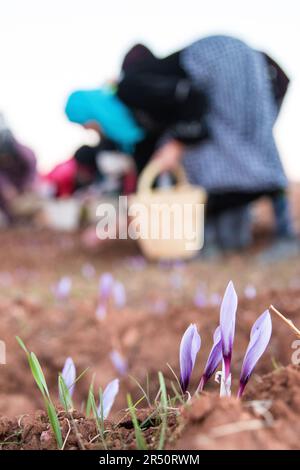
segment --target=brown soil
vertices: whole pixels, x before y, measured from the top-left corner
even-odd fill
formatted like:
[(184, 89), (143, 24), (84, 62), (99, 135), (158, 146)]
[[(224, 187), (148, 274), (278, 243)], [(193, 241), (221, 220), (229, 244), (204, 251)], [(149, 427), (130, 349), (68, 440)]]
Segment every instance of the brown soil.
[[(177, 411), (168, 417), (168, 424), (165, 440), (167, 449), (186, 449), (191, 450), (214, 449), (274, 449), (278, 450), (299, 449), (300, 411), (299, 389), (300, 385), (300, 367), (287, 366), (262, 377), (259, 385), (250, 387), (243, 401), (233, 398), (221, 398), (214, 394), (203, 393), (200, 397), (192, 399), (189, 404), (179, 407)], [(125, 410), (121, 419), (114, 423), (107, 421), (105, 425), (106, 432), (104, 440), (100, 438), (94, 421), (86, 418), (81, 413), (74, 411), (72, 416), (60, 411), (59, 416), (64, 442), (64, 450), (121, 449), (136, 449), (136, 440), (132, 422)], [(57, 445), (44, 412), (39, 411), (31, 415), (24, 415), (18, 418), (0, 418), (0, 446), (2, 450), (55, 450)], [(143, 425), (143, 434), (148, 450), (157, 448), (161, 431), (161, 418), (154, 414), (152, 408), (138, 410), (137, 416), (139, 423)]]
[[(233, 279), (239, 295), (238, 321), (233, 362), (234, 392), (238, 377), (252, 322), (272, 303), (299, 326), (300, 322), (300, 269), (299, 258), (268, 265), (260, 265), (254, 260), (258, 247), (244, 254), (231, 256), (211, 262), (197, 260), (189, 263), (169, 265), (143, 262), (135, 245), (128, 242), (121, 242), (98, 253), (89, 253), (82, 249), (77, 235), (55, 234), (27, 229), (0, 232), (1, 251), (0, 256), (0, 340), (5, 341), (7, 350), (7, 364), (0, 367), (0, 443), (12, 435), (20, 448), (52, 448), (54, 444), (48, 432), (48, 423), (43, 413), (32, 414), (42, 407), (43, 403), (29, 370), (25, 356), (14, 338), (19, 335), (40, 360), (53, 398), (57, 397), (57, 375), (69, 355), (74, 359), (78, 372), (89, 369), (76, 386), (74, 401), (79, 411), (86, 399), (91, 376), (96, 373), (95, 385), (104, 387), (107, 382), (118, 375), (111, 362), (109, 354), (115, 348), (128, 360), (128, 374), (121, 379), (121, 389), (111, 415), (115, 423), (124, 416), (117, 411), (126, 408), (126, 393), (130, 392), (135, 400), (141, 398), (141, 392), (131, 375), (149, 392), (150, 400), (154, 399), (158, 389), (157, 371), (161, 370), (165, 375), (168, 388), (175, 379), (167, 363), (178, 373), (178, 353), (180, 338), (191, 321), (197, 324), (202, 337), (202, 345), (190, 388), (192, 393), (196, 387), (211, 344), (212, 334), (218, 322), (219, 307), (208, 304), (202, 308), (195, 307), (193, 300), (197, 288), (202, 285), (208, 299), (222, 295), (229, 280)], [(245, 400), (275, 400), (270, 411), (274, 420), (272, 427), (260, 430), (230, 432), (225, 436), (216, 436), (207, 430), (242, 420), (257, 419), (263, 422), (264, 417), (257, 417), (253, 407), (235, 400), (220, 400), (217, 396), (217, 385), (212, 381), (207, 389), (209, 394), (192, 403), (172, 435), (178, 437), (175, 448), (280, 448), (295, 448), (297, 431), (294, 423), (299, 413), (299, 372), (294, 368), (280, 369), (262, 379), (262, 375), (289, 364), (293, 353), (292, 344), (295, 338), (283, 323), (274, 317), (272, 339), (267, 352), (258, 364), (246, 395)], [(126, 286), (127, 306), (119, 311), (112, 306), (104, 322), (97, 320), (95, 313), (97, 304), (99, 275), (107, 270), (111, 272)], [(134, 446), (132, 425), (128, 424), (115, 428), (116, 424), (110, 425), (113, 429), (111, 448)], [(73, 284), (70, 299), (60, 303), (53, 298), (51, 287), (61, 276), (71, 276)], [(85, 420), (79, 412), (76, 417), (86, 447), (100, 444), (90, 441), (95, 435), (94, 422)], [(268, 208), (260, 212), (259, 234), (261, 247), (265, 244), (269, 227)], [(93, 264), (96, 272), (94, 277), (87, 279), (82, 275), (82, 267), (87, 263)], [(256, 288), (257, 294), (253, 299), (245, 298), (244, 291), (249, 284)], [(71, 429), (66, 448), (79, 447)], [(64, 430), (68, 430), (68, 418), (61, 414)], [(152, 440), (153, 433), (150, 426), (146, 432)], [(170, 430), (174, 427), (174, 417), (170, 417)], [(19, 422), (14, 416), (27, 414)], [(180, 428), (187, 423), (183, 434)], [(145, 399), (140, 406), (147, 406)]]

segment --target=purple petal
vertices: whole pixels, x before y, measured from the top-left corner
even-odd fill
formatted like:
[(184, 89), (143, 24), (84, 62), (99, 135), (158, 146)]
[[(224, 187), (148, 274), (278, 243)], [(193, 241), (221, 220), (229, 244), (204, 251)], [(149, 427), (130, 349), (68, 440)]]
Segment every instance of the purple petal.
[[(107, 419), (116, 397), (119, 391), (119, 379), (115, 379), (109, 383), (106, 387), (103, 393), (103, 415), (102, 419)], [(101, 404), (100, 402), (98, 409), (98, 416), (101, 417)]]
[(99, 320), (104, 320), (107, 314), (107, 309), (105, 304), (100, 303), (97, 307), (96, 312), (96, 318)]
[(220, 323), (222, 343), (222, 351), (225, 364), (225, 379), (226, 381), (230, 373), (230, 367), (233, 345), (235, 331), (235, 327), (237, 304), (237, 295), (234, 288), (232, 281), (230, 281), (226, 289), (221, 306), (220, 313)]
[(187, 329), (184, 334), (181, 341), (180, 348), (180, 379), (181, 385), (183, 392), (186, 392), (189, 384), (191, 375), (193, 370), (197, 354), (201, 346), (201, 339), (198, 333), (197, 328), (195, 324), (191, 324)]
[(206, 296), (202, 288), (198, 288), (194, 297), (194, 305), (198, 308), (202, 308), (206, 306), (207, 304)]
[(93, 265), (88, 263), (84, 264), (82, 267), (81, 273), (82, 271), (82, 276), (86, 278), (87, 279), (91, 279), (95, 276), (96, 272), (96, 271)]
[(183, 281), (181, 273), (177, 272), (172, 272), (170, 276), (170, 285), (175, 289), (181, 289), (182, 285), (183, 285)]
[(218, 366), (222, 360), (222, 349), (221, 330), (218, 326), (214, 333), (213, 340), (213, 346), (211, 350), (205, 367), (204, 372), (199, 384), (198, 391), (202, 390), (207, 381), (209, 380), (216, 370)]
[(110, 354), (110, 358), (113, 364), (116, 369), (120, 374), (120, 375), (124, 375), (127, 373), (128, 367), (127, 361), (124, 358), (117, 350), (113, 350)]
[(115, 304), (117, 308), (124, 308), (126, 304), (126, 293), (124, 285), (120, 282), (118, 281), (116, 281), (113, 286), (113, 295)]
[(257, 294), (256, 289), (253, 285), (250, 284), (246, 286), (244, 290), (244, 294), (246, 298), (251, 299), (255, 298)]
[(72, 396), (74, 391), (76, 378), (76, 370), (75, 365), (71, 357), (68, 357), (65, 362), (62, 372), (62, 377), (68, 389), (71, 396)]
[(54, 287), (53, 290), (54, 296), (55, 296), (57, 300), (65, 300), (70, 294), (72, 286), (72, 281), (70, 277), (64, 276), (66, 277), (62, 277)]
[(99, 283), (99, 293), (101, 300), (106, 301), (108, 300), (112, 293), (114, 282), (114, 281), (113, 277), (111, 273), (104, 273), (101, 277)]
[(256, 321), (251, 329), (250, 340), (244, 359), (241, 372), (240, 379), (240, 388), (237, 396), (241, 396), (248, 381), (258, 361), (265, 351), (267, 347), (271, 337), (272, 329), (272, 323), (270, 314), (267, 309)]

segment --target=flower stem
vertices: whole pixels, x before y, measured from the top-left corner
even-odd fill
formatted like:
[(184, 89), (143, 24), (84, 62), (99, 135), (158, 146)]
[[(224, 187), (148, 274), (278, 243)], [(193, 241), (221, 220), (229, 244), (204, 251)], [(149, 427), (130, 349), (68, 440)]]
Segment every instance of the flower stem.
[(203, 374), (202, 376), (199, 383), (198, 388), (197, 387), (196, 393), (198, 393), (202, 392), (205, 385), (207, 381), (206, 377)]
[(245, 389), (246, 383), (240, 383), (239, 390), (238, 388), (237, 398), (241, 398), (242, 395)]

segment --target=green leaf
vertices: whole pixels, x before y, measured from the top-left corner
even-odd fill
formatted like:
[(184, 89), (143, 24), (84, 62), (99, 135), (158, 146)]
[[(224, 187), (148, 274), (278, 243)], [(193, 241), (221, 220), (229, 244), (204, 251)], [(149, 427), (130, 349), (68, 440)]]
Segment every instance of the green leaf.
[(92, 404), (91, 402), (94, 397), (94, 380), (95, 376), (93, 376), (92, 379), (89, 389), (87, 402), (86, 407), (86, 417), (89, 418), (91, 413), (92, 408)]
[(56, 412), (55, 408), (51, 401), (46, 401), (46, 404), (47, 412), (52, 430), (55, 436), (59, 449), (61, 449), (63, 445), (63, 441), (61, 431), (60, 425)]
[(29, 357), (28, 358), (31, 370), (34, 378), (43, 396), (47, 396), (48, 400), (50, 397), (48, 389), (44, 375), (38, 360), (36, 356), (33, 352), (31, 352)]
[[(101, 424), (102, 432), (103, 434), (104, 432), (104, 413), (103, 396), (103, 392), (101, 386), (99, 389), (99, 397), (100, 411), (100, 415), (99, 419)], [(97, 409), (97, 413), (98, 415), (98, 411)]]
[(73, 409), (73, 404), (71, 396), (68, 388), (61, 374), (60, 374), (58, 378), (58, 382), (59, 394), (60, 401), (66, 412), (72, 409)]
[(158, 450), (163, 450), (164, 447), (167, 428), (167, 419), (168, 401), (166, 388), (164, 376), (163, 376), (162, 372), (159, 372), (158, 374), (160, 386), (161, 399), (160, 400), (162, 411), (162, 418), (161, 430), (160, 434)]
[(129, 410), (134, 428), (136, 441), (137, 449), (140, 450), (147, 450), (147, 445), (145, 440), (137, 418), (136, 413), (135, 407), (134, 407), (132, 402), (131, 395), (127, 393), (127, 401)]
[(18, 336), (16, 336), (16, 339), (21, 348), (22, 348), (27, 355), (29, 354), (29, 352), (21, 338)]

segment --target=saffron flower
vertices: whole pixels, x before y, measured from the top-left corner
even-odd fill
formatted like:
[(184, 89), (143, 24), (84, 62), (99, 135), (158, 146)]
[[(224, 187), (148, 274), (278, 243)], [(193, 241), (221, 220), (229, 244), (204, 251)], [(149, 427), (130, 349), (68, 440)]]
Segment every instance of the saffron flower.
[(105, 319), (107, 315), (107, 309), (105, 304), (103, 303), (99, 303), (96, 309), (96, 318), (101, 321)]
[[(100, 397), (100, 403), (97, 410), (99, 418), (103, 420), (107, 418), (114, 403), (116, 397), (119, 391), (119, 379), (115, 379), (109, 383), (106, 387), (103, 393), (102, 398)], [(103, 410), (103, 415), (102, 413)]]
[(255, 322), (252, 327), (250, 335), (250, 341), (243, 361), (241, 373), (240, 378), (240, 385), (238, 393), (238, 397), (241, 396), (258, 361), (265, 351), (269, 343), (272, 331), (272, 323), (270, 314), (267, 309)]
[(117, 350), (113, 350), (110, 354), (110, 357), (111, 361), (115, 368), (119, 373), (122, 376), (126, 374), (128, 369), (128, 365), (126, 360)]
[(71, 398), (72, 396), (74, 391), (76, 378), (76, 370), (75, 365), (71, 357), (68, 357), (65, 362), (62, 372), (62, 377), (66, 386), (68, 388)]
[(215, 331), (213, 337), (213, 345), (208, 358), (206, 365), (197, 390), (198, 392), (203, 390), (203, 388), (207, 382), (212, 376), (215, 372), (218, 366), (222, 360), (222, 349), (221, 330), (219, 325)]
[(230, 281), (226, 289), (222, 302), (220, 312), (220, 324), (222, 347), (222, 351), (224, 363), (224, 377), (225, 383), (230, 375), (230, 369), (232, 354), (234, 338), (235, 330), (236, 314), (238, 299), (232, 281)]
[(113, 277), (111, 273), (105, 273), (100, 277), (99, 286), (99, 294), (101, 301), (105, 302), (108, 301), (108, 300), (112, 293), (114, 282), (114, 281)]
[(204, 292), (202, 287), (201, 287), (197, 289), (197, 290), (194, 297), (194, 305), (198, 308), (202, 308), (206, 306), (207, 305), (207, 301), (206, 296)]
[(255, 298), (257, 294), (256, 289), (253, 285), (249, 284), (245, 287), (244, 292), (244, 294), (246, 298), (251, 299)]
[(195, 364), (197, 354), (200, 349), (201, 345), (201, 339), (195, 324), (191, 324), (187, 329), (184, 334), (181, 341), (180, 348), (180, 382), (182, 389), (184, 393), (186, 392), (189, 384), (191, 375)]
[(121, 282), (117, 281), (113, 284), (112, 291), (113, 289), (113, 294), (114, 302), (117, 308), (124, 308), (126, 304), (126, 293), (124, 285)]
[(89, 263), (87, 263), (82, 266), (82, 271), (81, 269), (82, 275), (83, 277), (89, 280), (90, 279), (91, 279), (95, 276), (96, 272), (96, 271), (93, 265)]
[(64, 276), (58, 282), (53, 288), (53, 292), (56, 299), (62, 301), (62, 300), (66, 300), (69, 296), (71, 291), (72, 285), (72, 281), (70, 277)]

